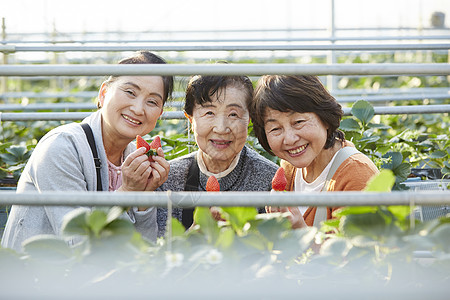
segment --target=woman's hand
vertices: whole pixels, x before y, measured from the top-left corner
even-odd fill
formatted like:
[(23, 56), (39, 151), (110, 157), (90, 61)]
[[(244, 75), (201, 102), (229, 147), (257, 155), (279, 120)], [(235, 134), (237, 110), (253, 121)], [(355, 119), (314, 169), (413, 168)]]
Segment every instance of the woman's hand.
[(170, 166), (166, 159), (165, 161), (163, 149), (160, 146), (157, 150), (157, 156), (152, 156), (154, 162), (151, 162), (150, 165), (152, 170), (151, 171), (147, 185), (145, 189), (147, 191), (154, 191), (165, 182), (168, 178)]
[(301, 213), (298, 207), (278, 207), (266, 206), (265, 208), (267, 213), (281, 212), (282, 213), (289, 212), (289, 214), (287, 217), (291, 224), (293, 230), (294, 229), (302, 228), (307, 227), (307, 226)]
[(210, 206), (210, 211), (213, 218), (217, 221), (226, 221), (221, 215), (221, 214), (218, 207), (213, 207), (215, 206), (211, 207)]
[[(146, 154), (146, 149), (142, 147), (133, 152), (127, 157), (122, 165), (122, 186), (117, 190), (122, 191), (154, 191), (167, 180), (170, 167), (169, 163), (165, 160), (163, 151), (161, 147), (157, 149), (157, 156), (152, 156), (155, 162), (150, 162)], [(138, 211), (145, 211), (148, 207), (138, 207)]]
[(150, 162), (145, 152), (145, 148), (139, 148), (127, 157), (122, 165), (122, 185), (119, 190), (124, 191), (153, 191), (167, 180), (170, 168), (169, 163), (165, 160), (162, 148), (158, 148), (157, 151), (158, 156), (151, 156), (156, 162)]

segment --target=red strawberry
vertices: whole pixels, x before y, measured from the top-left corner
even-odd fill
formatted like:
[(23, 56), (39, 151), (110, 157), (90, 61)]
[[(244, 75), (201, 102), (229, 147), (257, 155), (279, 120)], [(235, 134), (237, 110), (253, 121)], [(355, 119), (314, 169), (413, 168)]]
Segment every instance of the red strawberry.
[(160, 147), (161, 147), (161, 140), (159, 136), (156, 136), (153, 141), (149, 144), (150, 148), (151, 149), (155, 149), (155, 150)]
[(153, 141), (149, 144), (140, 136), (138, 134), (136, 137), (136, 143), (137, 149), (143, 147), (147, 148), (146, 149), (146, 154), (149, 158), (149, 161), (152, 162), (154, 161), (151, 156), (153, 155), (157, 155), (156, 153), (156, 149), (160, 147), (161, 147), (161, 141), (159, 136), (156, 136)]
[(220, 190), (220, 185), (218, 181), (215, 176), (210, 176), (207, 181), (206, 187), (206, 191), (211, 192), (219, 192)]
[(284, 169), (281, 167), (280, 167), (275, 174), (272, 180), (272, 189), (276, 191), (283, 191), (286, 189), (287, 183), (287, 178), (286, 180)]
[(146, 153), (149, 149), (150, 151), (150, 145), (139, 135), (137, 135), (136, 138), (136, 145), (137, 149), (142, 148), (140, 147), (145, 147), (146, 149)]

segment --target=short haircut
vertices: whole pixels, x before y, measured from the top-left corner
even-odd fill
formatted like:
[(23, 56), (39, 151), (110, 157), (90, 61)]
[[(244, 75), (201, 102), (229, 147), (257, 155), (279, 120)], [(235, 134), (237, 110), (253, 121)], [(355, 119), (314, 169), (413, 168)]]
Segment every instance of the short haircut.
[(246, 107), (249, 111), (252, 102), (254, 89), (251, 80), (246, 76), (208, 76), (196, 75), (191, 78), (186, 89), (186, 96), (184, 110), (188, 115), (192, 116), (194, 107), (196, 104), (200, 105), (204, 105), (205, 103), (212, 102), (211, 97), (215, 95), (219, 96), (221, 92), (225, 92), (225, 89), (230, 86), (238, 88), (242, 88), (246, 96)]
[(271, 154), (274, 155), (270, 148), (264, 128), (264, 121), (266, 114), (268, 108), (279, 111), (284, 112), (315, 113), (324, 124), (328, 125), (327, 138), (324, 149), (330, 148), (335, 144), (336, 140), (344, 141), (344, 133), (338, 130), (343, 113), (342, 107), (323, 85), (317, 76), (265, 75), (260, 78), (255, 89), (255, 94), (250, 113), (253, 123), (255, 134), (263, 148)]

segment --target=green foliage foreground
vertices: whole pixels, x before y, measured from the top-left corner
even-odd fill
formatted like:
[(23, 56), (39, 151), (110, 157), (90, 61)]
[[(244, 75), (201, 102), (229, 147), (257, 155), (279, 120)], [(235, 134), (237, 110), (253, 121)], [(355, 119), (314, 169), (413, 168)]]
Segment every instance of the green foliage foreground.
[[(221, 297), (230, 296), (267, 298), (277, 296), (293, 297), (321, 295), (329, 296), (377, 298), (381, 297), (421, 299), (430, 294), (436, 299), (444, 297), (450, 280), (450, 216), (424, 223), (412, 222), (410, 207), (381, 206), (376, 207), (346, 207), (339, 210), (335, 219), (325, 222), (320, 230), (314, 227), (292, 230), (286, 216), (281, 214), (258, 214), (255, 208), (222, 207), (221, 212), (226, 221), (217, 223), (211, 216), (209, 208), (197, 207), (194, 214), (195, 226), (187, 233), (177, 219), (170, 219), (171, 234), (153, 244), (143, 240), (130, 221), (122, 217), (125, 209), (117, 207), (75, 210), (66, 217), (62, 230), (63, 237), (79, 235), (84, 237), (81, 243), (70, 247), (64, 239), (52, 236), (37, 236), (25, 242), (23, 255), (7, 249), (0, 249), (1, 285), (5, 287), (3, 295), (61, 295), (97, 297), (103, 295), (126, 297), (135, 296), (176, 296), (189, 295), (199, 297), (216, 295)], [(390, 171), (384, 171), (369, 185), (369, 190), (383, 191), (396, 180)], [(423, 250), (430, 251), (432, 258), (422, 258), (418, 256)]]

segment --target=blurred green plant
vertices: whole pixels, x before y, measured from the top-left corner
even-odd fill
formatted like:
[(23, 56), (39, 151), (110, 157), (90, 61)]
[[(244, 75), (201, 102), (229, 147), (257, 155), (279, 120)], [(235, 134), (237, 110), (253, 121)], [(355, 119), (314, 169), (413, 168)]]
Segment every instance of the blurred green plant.
[[(430, 286), (446, 286), (450, 281), (448, 270), (450, 266), (450, 217), (442, 218), (423, 223), (411, 220), (412, 208), (408, 206), (379, 206), (375, 207), (343, 207), (335, 212), (335, 219), (323, 222), (320, 230), (314, 227), (292, 230), (286, 213), (258, 214), (254, 207), (219, 207), (225, 221), (215, 222), (208, 207), (196, 207), (194, 214), (194, 225), (188, 232), (177, 219), (170, 219), (172, 231), (155, 243), (146, 242), (135, 230), (132, 222), (123, 217), (125, 210), (119, 207), (87, 209), (77, 208), (65, 217), (62, 231), (63, 237), (47, 236), (37, 236), (25, 241), (23, 255), (0, 248), (0, 260), (25, 276), (16, 276), (16, 280), (34, 291), (67, 291), (68, 286), (88, 292), (98, 291), (105, 287), (126, 286), (130, 290), (148, 289), (149, 285), (182, 287), (194, 285), (194, 289), (212, 286), (226, 288), (252, 287), (265, 288), (268, 282), (275, 282), (293, 290), (318, 289), (317, 281), (346, 289), (356, 284), (365, 288), (403, 289), (414, 288), (415, 292), (429, 292)], [(378, 176), (372, 179), (367, 188), (368, 193), (389, 191), (396, 180), (391, 170), (383, 170)], [(429, 251), (432, 259), (423, 264), (414, 256), (415, 251)], [(81, 238), (79, 243), (69, 246), (63, 239), (75, 235)]]

